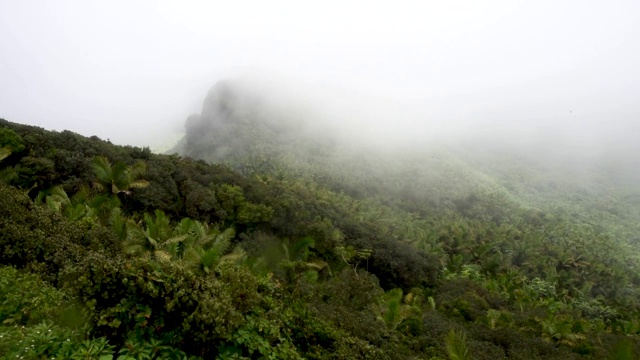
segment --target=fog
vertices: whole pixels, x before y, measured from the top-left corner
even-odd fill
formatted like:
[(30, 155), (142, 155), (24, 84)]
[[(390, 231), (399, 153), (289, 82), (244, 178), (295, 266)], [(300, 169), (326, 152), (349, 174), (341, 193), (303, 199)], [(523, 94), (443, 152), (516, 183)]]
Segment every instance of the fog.
[(351, 3), (325, 1), (314, 5), (286, 2), (223, 2), (115, 1), (100, 3), (77, 1), (4, 1), (0, 3), (0, 117), (11, 121), (98, 136), (116, 143), (161, 148), (181, 133), (188, 115), (199, 113), (208, 90), (221, 79), (258, 78), (247, 87), (253, 92), (262, 89), (272, 102), (294, 114), (321, 122), (320, 126), (358, 134), (359, 140), (379, 145), (423, 143), (435, 139), (459, 146), (475, 142), (501, 149), (520, 149), (551, 157), (579, 155), (586, 160), (622, 154), (635, 164), (638, 158), (637, 148), (640, 83), (639, 2), (631, 0), (600, 2), (568, 1), (479, 1)]

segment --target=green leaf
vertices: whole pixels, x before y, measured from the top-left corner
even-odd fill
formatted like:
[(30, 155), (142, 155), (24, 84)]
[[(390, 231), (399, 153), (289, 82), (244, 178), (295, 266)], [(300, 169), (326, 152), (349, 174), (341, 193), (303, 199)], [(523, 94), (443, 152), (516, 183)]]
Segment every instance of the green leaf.
[(11, 154), (11, 150), (7, 148), (3, 147), (4, 148), (0, 148), (0, 161), (4, 160), (6, 158)]
[(125, 355), (121, 355), (115, 360), (136, 360), (135, 358)]

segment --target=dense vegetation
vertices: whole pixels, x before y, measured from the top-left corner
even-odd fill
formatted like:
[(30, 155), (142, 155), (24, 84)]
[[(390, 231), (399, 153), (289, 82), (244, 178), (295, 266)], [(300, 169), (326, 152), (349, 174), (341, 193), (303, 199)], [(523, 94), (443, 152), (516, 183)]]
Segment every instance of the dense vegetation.
[(140, 359), (158, 358), (281, 359), (631, 359), (640, 354), (640, 264), (634, 241), (638, 208), (626, 187), (624, 195), (571, 188), (568, 181), (547, 189), (542, 175), (521, 181), (514, 161), (490, 169), (488, 160), (440, 149), (418, 154), (367, 155), (326, 139), (313, 139), (309, 132), (263, 120), (261, 109), (242, 107), (230, 100), (228, 87), (215, 90), (201, 115), (190, 119), (181, 151), (191, 157), (153, 154), (146, 148), (116, 146), (95, 137), (86, 138), (68, 131), (61, 133), (0, 121), (0, 193), (0, 354), (3, 358)]

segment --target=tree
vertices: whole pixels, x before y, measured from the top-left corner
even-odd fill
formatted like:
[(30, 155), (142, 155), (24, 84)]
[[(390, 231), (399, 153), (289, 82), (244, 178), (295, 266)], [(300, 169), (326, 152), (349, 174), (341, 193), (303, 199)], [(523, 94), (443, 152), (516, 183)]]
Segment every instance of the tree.
[(231, 241), (235, 235), (235, 230), (231, 227), (221, 231), (216, 227), (212, 227), (197, 221), (183, 219), (176, 229), (178, 233), (183, 233), (187, 235), (187, 245), (178, 253), (185, 262), (193, 268), (204, 273), (209, 274), (223, 259), (232, 260), (236, 260), (244, 257), (244, 253), (239, 249), (229, 254), (225, 255), (231, 245)]
[(148, 181), (139, 179), (146, 171), (146, 165), (143, 161), (138, 162), (132, 166), (128, 166), (122, 162), (118, 162), (112, 165), (106, 157), (100, 156), (93, 159), (92, 165), (96, 178), (94, 182), (95, 187), (107, 193), (116, 195), (122, 193), (129, 194), (131, 188), (143, 188), (149, 185)]
[(160, 210), (156, 210), (153, 216), (145, 212), (143, 221), (139, 224), (132, 224), (128, 229), (128, 243), (125, 248), (125, 252), (136, 254), (145, 254), (155, 259), (166, 260), (170, 259), (171, 255), (166, 249), (171, 245), (183, 241), (189, 236), (187, 235), (175, 235), (171, 228), (169, 218)]

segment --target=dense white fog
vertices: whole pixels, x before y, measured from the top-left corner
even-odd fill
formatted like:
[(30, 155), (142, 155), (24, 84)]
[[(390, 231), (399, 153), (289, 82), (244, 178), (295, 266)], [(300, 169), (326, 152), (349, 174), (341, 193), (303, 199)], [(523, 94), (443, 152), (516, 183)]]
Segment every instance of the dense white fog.
[(11, 121), (98, 136), (118, 144), (148, 145), (158, 149), (176, 138), (189, 114), (199, 113), (207, 90), (221, 79), (259, 77), (251, 92), (262, 90), (281, 107), (305, 105), (290, 113), (332, 123), (377, 144), (422, 142), (435, 138), (459, 144), (482, 139), (486, 144), (517, 146), (555, 156), (575, 152), (592, 159), (614, 150), (632, 157), (639, 129), (640, 51), (639, 3), (632, 0), (600, 2), (564, 1), (475, 1), (362, 3), (324, 2), (315, 4), (247, 1), (225, 2), (114, 1), (101, 3), (77, 1), (5, 1), (0, 4), (0, 116)]

